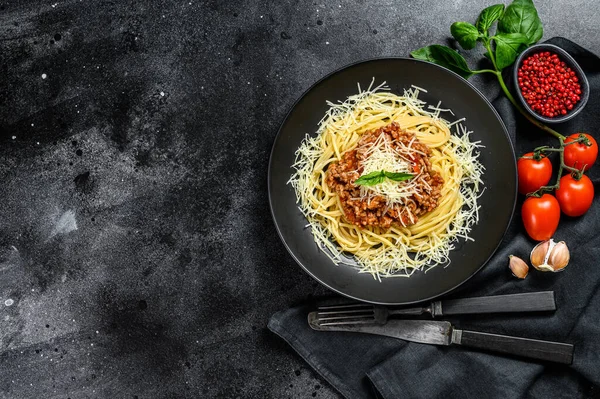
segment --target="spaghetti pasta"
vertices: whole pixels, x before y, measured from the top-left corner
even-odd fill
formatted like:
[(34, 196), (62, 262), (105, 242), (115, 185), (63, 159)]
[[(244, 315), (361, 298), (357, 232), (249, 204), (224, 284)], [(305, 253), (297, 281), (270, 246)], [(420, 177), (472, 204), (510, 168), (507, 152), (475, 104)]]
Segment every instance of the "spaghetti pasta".
[[(340, 103), (328, 103), (330, 108), (319, 124), (316, 136), (307, 135), (297, 151), (294, 166), (295, 171), (289, 182), (295, 190), (299, 208), (307, 219), (316, 243), (334, 262), (357, 266), (360, 272), (370, 273), (376, 278), (402, 276), (409, 276), (417, 270), (426, 270), (440, 264), (449, 265), (449, 255), (458, 239), (472, 240), (468, 233), (479, 218), (477, 201), (482, 184), (483, 165), (478, 161), (480, 142), (470, 142), (470, 134), (460, 120), (451, 123), (442, 118), (441, 114), (451, 112), (438, 106), (425, 108), (426, 103), (418, 98), (421, 88), (411, 87), (400, 96), (393, 93), (384, 84), (364, 90)], [(390, 125), (393, 121), (432, 150), (430, 156), (431, 169), (443, 179), (439, 201), (436, 208), (419, 217), (417, 222), (406, 226), (396, 223), (387, 228), (379, 226), (359, 226), (350, 222), (345, 216), (339, 196), (326, 183), (328, 168), (341, 160), (345, 153), (356, 148), (363, 134)]]

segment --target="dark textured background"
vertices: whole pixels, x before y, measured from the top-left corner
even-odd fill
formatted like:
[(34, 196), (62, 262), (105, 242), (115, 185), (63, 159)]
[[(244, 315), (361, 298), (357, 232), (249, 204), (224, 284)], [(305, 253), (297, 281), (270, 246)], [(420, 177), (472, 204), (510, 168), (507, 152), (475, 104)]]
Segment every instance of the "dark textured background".
[[(280, 1), (34, 1), (0, 1), (0, 398), (169, 398), (174, 397), (331, 398), (338, 396), (265, 326), (271, 313), (326, 292), (297, 267), (276, 236), (268, 208), (266, 189), (268, 155), (278, 127), (291, 105), (316, 79), (346, 64), (374, 56), (402, 56), (422, 45), (447, 42), (449, 24), (456, 20), (474, 21), (480, 9), (492, 1), (343, 1), (326, 2)], [(548, 38), (560, 34), (600, 54), (598, 9), (592, 0), (567, 3), (548, 2), (537, 4)], [(478, 76), (472, 81), (491, 97), (496, 93), (494, 83)]]

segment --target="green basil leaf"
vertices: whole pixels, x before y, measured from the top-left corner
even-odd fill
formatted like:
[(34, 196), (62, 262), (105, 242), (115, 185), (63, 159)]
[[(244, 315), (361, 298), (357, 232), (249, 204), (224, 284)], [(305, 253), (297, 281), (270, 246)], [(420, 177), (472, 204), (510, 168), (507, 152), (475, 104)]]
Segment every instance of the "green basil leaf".
[(450, 31), (452, 35), (464, 49), (468, 50), (474, 48), (480, 35), (479, 32), (475, 26), (467, 22), (456, 22), (451, 25)]
[(353, 184), (358, 185), (371, 186), (382, 183), (387, 178), (391, 180), (399, 182), (407, 180), (415, 176), (413, 174), (401, 173), (382, 171), (376, 171), (370, 173), (366, 175), (360, 176)]
[(413, 174), (403, 173), (389, 172), (385, 171), (384, 174), (388, 179), (399, 182), (402, 181), (408, 180), (414, 177), (414, 175)]
[(511, 65), (515, 60), (520, 52), (527, 48), (528, 37), (521, 33), (499, 33), (492, 38), (495, 42), (496, 46), (495, 53), (497, 67), (501, 70)]
[(476, 23), (476, 27), (480, 33), (484, 34), (488, 32), (488, 31), (495, 21), (501, 18), (504, 12), (505, 4), (497, 4), (488, 7), (483, 10), (480, 14)]
[(378, 184), (382, 183), (385, 179), (385, 175), (383, 171), (376, 171), (370, 173), (366, 175), (361, 176), (353, 183), (356, 185), (372, 186)]
[(498, 24), (498, 31), (502, 33), (523, 33), (527, 38), (527, 45), (533, 44), (540, 40), (543, 34), (543, 26), (532, 0), (515, 0), (507, 7)]
[(472, 73), (463, 57), (456, 51), (448, 47), (440, 45), (431, 45), (411, 52), (411, 55), (416, 59), (428, 61), (446, 68), (458, 74), (466, 79), (472, 75)]

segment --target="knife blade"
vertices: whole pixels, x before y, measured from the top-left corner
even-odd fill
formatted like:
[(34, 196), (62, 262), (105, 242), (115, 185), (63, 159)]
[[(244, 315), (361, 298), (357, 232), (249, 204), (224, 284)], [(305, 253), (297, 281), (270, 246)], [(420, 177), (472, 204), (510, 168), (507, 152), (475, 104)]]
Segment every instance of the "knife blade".
[(444, 321), (416, 320), (390, 320), (384, 325), (343, 325), (343, 324), (332, 326), (319, 324), (317, 312), (311, 312), (308, 316), (308, 321), (311, 328), (321, 331), (340, 331), (366, 333), (370, 334), (381, 335), (413, 342), (438, 345), (450, 345), (452, 329), (451, 323)]
[(363, 324), (344, 325), (342, 324), (323, 326), (319, 324), (317, 312), (311, 312), (308, 316), (308, 323), (311, 328), (318, 331), (339, 331), (380, 335), (420, 343), (447, 346), (453, 344), (484, 350), (534, 359), (568, 364), (572, 364), (574, 346), (570, 344), (526, 338), (457, 329), (453, 327), (451, 323), (444, 321), (420, 320), (389, 320), (385, 325)]

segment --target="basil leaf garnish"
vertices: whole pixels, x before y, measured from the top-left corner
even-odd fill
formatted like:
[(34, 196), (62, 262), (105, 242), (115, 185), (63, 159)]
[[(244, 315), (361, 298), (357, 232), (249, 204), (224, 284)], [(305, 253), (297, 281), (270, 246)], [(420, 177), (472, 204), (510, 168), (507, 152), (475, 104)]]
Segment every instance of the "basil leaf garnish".
[(405, 173), (388, 172), (381, 170), (383, 171), (378, 171), (372, 172), (366, 175), (360, 176), (354, 183), (355, 185), (372, 186), (379, 184), (385, 181), (386, 178), (398, 182), (407, 180), (415, 176), (414, 175)]

